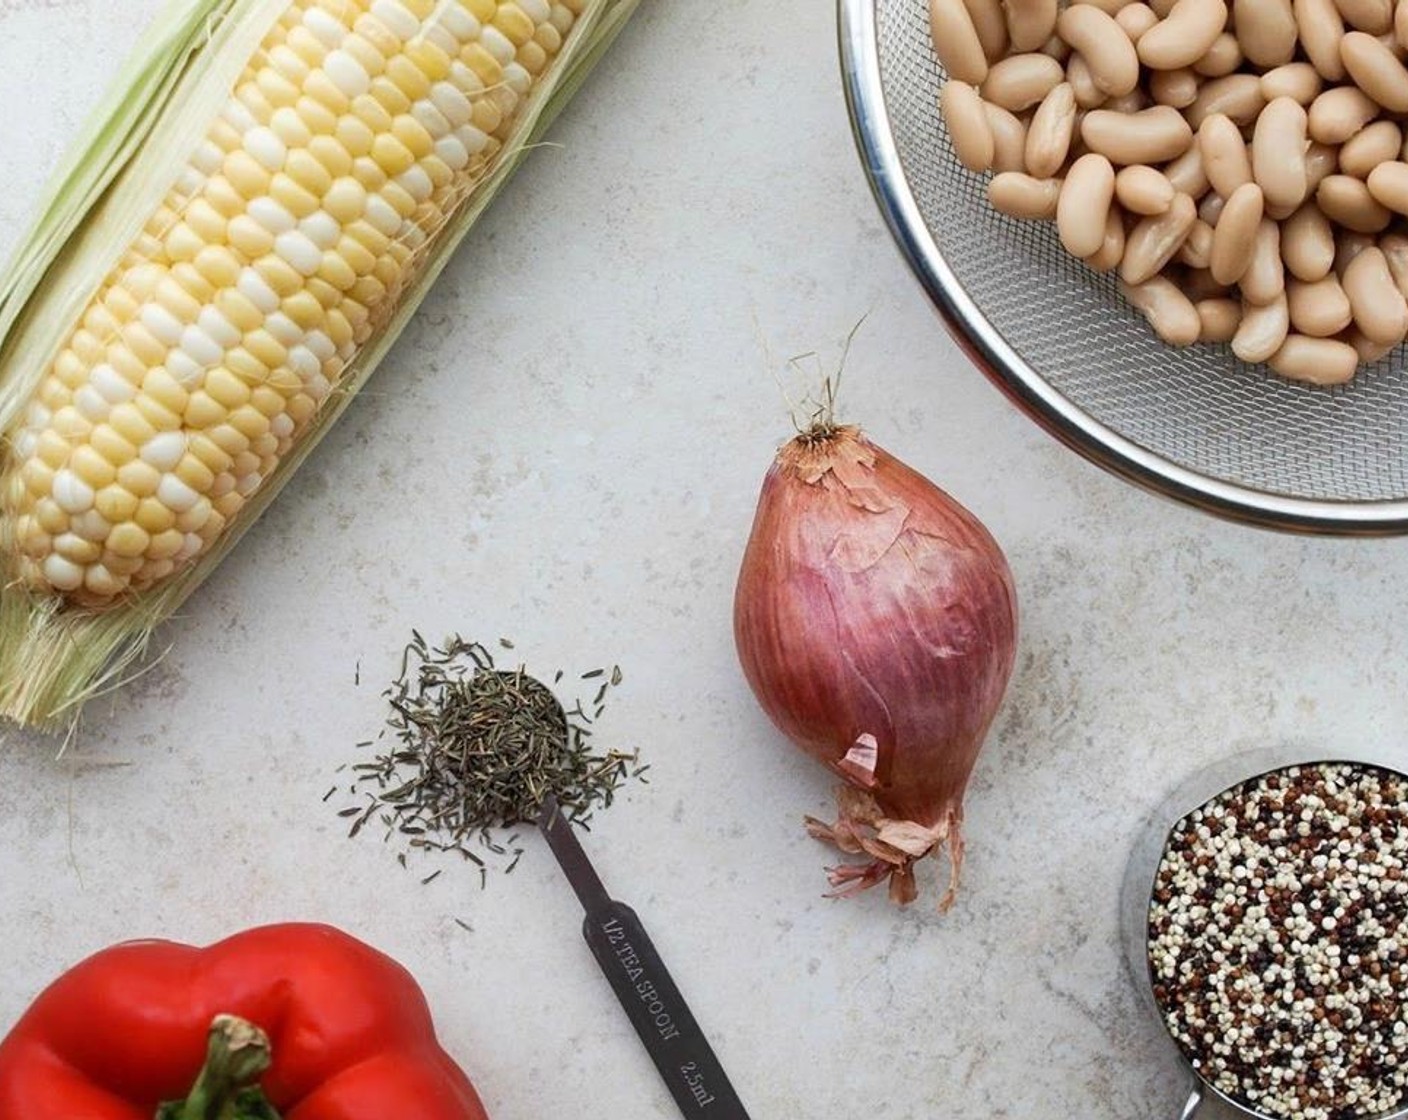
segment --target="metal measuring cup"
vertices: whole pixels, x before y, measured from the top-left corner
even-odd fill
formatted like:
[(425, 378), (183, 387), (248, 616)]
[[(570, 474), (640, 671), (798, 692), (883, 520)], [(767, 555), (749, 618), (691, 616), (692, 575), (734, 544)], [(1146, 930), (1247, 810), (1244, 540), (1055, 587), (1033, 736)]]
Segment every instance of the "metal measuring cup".
[[(1168, 1031), (1163, 1013), (1154, 996), (1148, 949), (1148, 918), (1157, 871), (1175, 826), (1186, 816), (1232, 788), (1278, 770), (1294, 766), (1311, 766), (1330, 763), (1355, 764), (1386, 770), (1408, 779), (1408, 751), (1360, 750), (1352, 754), (1294, 746), (1247, 751), (1225, 758), (1199, 771), (1182, 783), (1148, 816), (1130, 855), (1121, 892), (1121, 921), (1128, 967), (1145, 1004), (1165, 1029), (1169, 1046), (1193, 1083), (1178, 1120), (1277, 1120), (1231, 1097), (1204, 1079), (1194, 1068)], [(1360, 1116), (1355, 1120), (1408, 1120), (1408, 1105), (1392, 1112)]]

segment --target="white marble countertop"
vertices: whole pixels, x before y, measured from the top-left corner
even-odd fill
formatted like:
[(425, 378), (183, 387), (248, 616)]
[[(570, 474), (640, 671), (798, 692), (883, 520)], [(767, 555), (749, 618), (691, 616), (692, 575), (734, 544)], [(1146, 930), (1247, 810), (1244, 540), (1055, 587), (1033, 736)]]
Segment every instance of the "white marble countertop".
[[(12, 734), (0, 750), (0, 915), (6, 930), (0, 1028), (7, 1027), (48, 980), (99, 946), (142, 935), (205, 942), (252, 924), (297, 918), (334, 922), (399, 957), (426, 987), (446, 1045), (472, 1073), (495, 1120), (556, 1115), (666, 1120), (674, 1108), (579, 940), (577, 903), (536, 839), (511, 879), (448, 874), (424, 887), (372, 836), (350, 841), (322, 794), (384, 716), (379, 695), (411, 630), (513, 639), (530, 668), (584, 670), (616, 660), (626, 672), (599, 729), (600, 740), (641, 747), (654, 777), (601, 817), (588, 843), (607, 881), (641, 911), (756, 1118), (1174, 1117), (1185, 1085), (1122, 965), (1116, 906), (1126, 851), (1161, 793), (1226, 751), (1282, 741), (1347, 749), (1366, 743), (1407, 753), (1408, 552), (1403, 543), (1292, 539), (1220, 523), (1133, 490), (1071, 456), (1005, 403), (953, 346), (883, 230), (855, 157), (837, 77), (833, 12), (814, 0), (648, 0), (615, 51), (469, 243), (371, 386), (231, 560), (161, 635), (169, 655), (135, 685), (92, 708), (81, 741), (56, 761), (57, 744)], [(1017, 674), (969, 792), (967, 888), (953, 913), (821, 898), (826, 851), (802, 834), (800, 816), (829, 809), (829, 778), (779, 739), (752, 701), (733, 656), (731, 589), (761, 476), (789, 424), (760, 338), (776, 357), (817, 348), (831, 358), (863, 315), (844, 385), (844, 414), (978, 512), (1006, 548), (1019, 583), (1024, 625)], [(0, 247), (17, 239), (49, 171), (159, 0), (0, 0), (0, 100), (7, 157), (0, 167)]]

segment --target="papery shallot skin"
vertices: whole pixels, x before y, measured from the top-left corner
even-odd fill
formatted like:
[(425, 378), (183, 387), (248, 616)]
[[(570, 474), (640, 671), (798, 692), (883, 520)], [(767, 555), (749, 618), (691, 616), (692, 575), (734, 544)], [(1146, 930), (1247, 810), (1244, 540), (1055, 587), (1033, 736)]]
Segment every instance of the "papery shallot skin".
[[(765, 478), (736, 590), (733, 627), (743, 670), (761, 706), (785, 736), (872, 796), (883, 816), (942, 831), (952, 824), (955, 856), (961, 858), (960, 822), (963, 791), (1014, 668), (1018, 605), (1010, 569), (996, 541), (977, 519), (938, 487), (848, 426), (802, 435), (784, 447)], [(854, 762), (869, 755), (874, 774)], [(875, 751), (866, 752), (866, 735), (873, 736)]]

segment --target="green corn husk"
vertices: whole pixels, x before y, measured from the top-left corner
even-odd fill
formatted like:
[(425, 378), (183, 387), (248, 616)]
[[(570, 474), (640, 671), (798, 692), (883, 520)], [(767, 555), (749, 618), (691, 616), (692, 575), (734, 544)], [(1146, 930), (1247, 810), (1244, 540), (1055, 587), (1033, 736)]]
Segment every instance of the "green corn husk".
[[(85, 130), (49, 188), (49, 203), (7, 267), (0, 289), (0, 467), (10, 452), (2, 434), (12, 429), (66, 339), (67, 332), (190, 156), (189, 136), (201, 135), (228, 98), (245, 63), (284, 8), (287, 0), (173, 0)], [(76, 608), (57, 596), (38, 596), (12, 579), (6, 532), (0, 531), (0, 659), (0, 718), (48, 730), (74, 725), (84, 702), (126, 680), (148, 647), (154, 630), (203, 582), (289, 479), (383, 359), (457, 247), (621, 30), (640, 0), (589, 0), (548, 74), (531, 92), (513, 136), (492, 168), (429, 244), (389, 321), (350, 362), (341, 381), (297, 443), (208, 553), (157, 588), (101, 609)]]

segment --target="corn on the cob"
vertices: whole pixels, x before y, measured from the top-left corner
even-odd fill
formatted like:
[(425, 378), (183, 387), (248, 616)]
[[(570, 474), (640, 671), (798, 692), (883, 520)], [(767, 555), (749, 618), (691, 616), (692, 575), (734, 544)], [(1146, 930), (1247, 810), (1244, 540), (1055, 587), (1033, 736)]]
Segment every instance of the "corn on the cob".
[[(27, 404), (14, 413), (0, 443), (0, 551), (10, 602), (0, 613), (0, 713), (43, 721), (92, 688), (107, 655), (131, 646), (195, 584), (190, 578), (258, 508), (336, 405), (340, 389), (354, 387), (385, 350), (390, 320), (404, 321), (408, 289), (443, 264), (444, 231), (487, 178), (527, 140), (522, 120), (540, 85), (566, 82), (555, 72), (579, 24), (602, 22), (597, 42), (583, 45), (583, 64), (592, 60), (636, 0), (290, 0), (265, 2), (271, 23), (220, 112), (130, 244), (120, 249), (83, 309), (64, 329)], [(131, 625), (107, 628), (101, 655), (70, 671), (53, 644), (84, 637), (62, 614), (91, 615), (133, 610)], [(4, 657), (5, 628), (20, 625), (44, 666)], [(70, 631), (51, 642), (42, 633), (58, 621)], [(160, 594), (160, 609), (148, 610), (144, 598)], [(16, 679), (32, 668), (44, 682)]]

